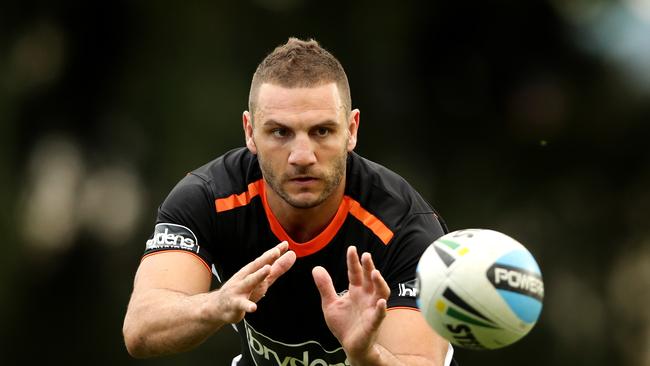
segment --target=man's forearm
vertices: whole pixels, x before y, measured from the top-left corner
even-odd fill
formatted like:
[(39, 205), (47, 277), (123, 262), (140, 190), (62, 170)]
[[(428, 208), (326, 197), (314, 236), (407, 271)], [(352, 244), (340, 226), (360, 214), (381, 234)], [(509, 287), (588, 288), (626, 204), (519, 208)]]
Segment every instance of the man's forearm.
[(132, 299), (125, 317), (123, 332), (126, 346), (132, 356), (138, 358), (144, 358), (177, 353), (191, 349), (199, 345), (208, 337), (226, 323), (210, 319), (203, 311), (205, 303), (212, 300), (213, 293), (191, 295), (164, 289), (152, 289)]

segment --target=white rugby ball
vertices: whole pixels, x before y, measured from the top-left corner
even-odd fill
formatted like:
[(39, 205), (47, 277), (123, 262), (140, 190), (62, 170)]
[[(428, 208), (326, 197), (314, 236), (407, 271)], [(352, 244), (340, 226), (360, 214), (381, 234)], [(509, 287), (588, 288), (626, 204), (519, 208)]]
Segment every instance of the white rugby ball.
[(436, 332), (456, 346), (472, 349), (496, 349), (512, 344), (527, 334), (536, 323), (541, 312), (544, 293), (544, 287), (540, 269), (531, 253), (516, 240), (498, 231), (483, 229), (465, 229), (446, 234), (432, 243), (422, 255), (417, 268), (417, 300), (419, 308), (429, 324)]

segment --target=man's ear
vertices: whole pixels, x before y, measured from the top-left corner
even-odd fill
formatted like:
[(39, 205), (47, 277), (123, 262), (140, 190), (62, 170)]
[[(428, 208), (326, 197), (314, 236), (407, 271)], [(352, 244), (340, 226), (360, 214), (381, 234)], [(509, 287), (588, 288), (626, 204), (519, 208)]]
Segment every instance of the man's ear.
[(244, 111), (242, 115), (242, 119), (246, 145), (251, 153), (256, 154), (257, 150), (253, 137), (253, 125), (252, 116), (249, 111)]
[(350, 113), (348, 120), (348, 133), (349, 131), (347, 147), (348, 152), (353, 151), (356, 146), (358, 134), (358, 130), (360, 121), (360, 113), (359, 109), (353, 109)]

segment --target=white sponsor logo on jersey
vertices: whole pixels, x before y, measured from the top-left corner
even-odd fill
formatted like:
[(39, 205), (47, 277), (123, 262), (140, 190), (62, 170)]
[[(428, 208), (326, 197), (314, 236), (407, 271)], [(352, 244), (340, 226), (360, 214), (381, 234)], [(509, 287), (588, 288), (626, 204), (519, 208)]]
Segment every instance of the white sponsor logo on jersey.
[(180, 249), (198, 252), (198, 248), (196, 236), (194, 234), (190, 229), (184, 226), (170, 223), (161, 223), (156, 225), (154, 233), (151, 239), (147, 240), (146, 245), (146, 250), (161, 249)]
[(294, 366), (350, 366), (342, 346), (332, 351), (328, 351), (323, 348), (321, 344), (315, 341), (308, 341), (297, 344), (289, 344), (276, 341), (258, 332), (253, 328), (244, 320), (247, 340), (251, 356), (255, 365)]
[(398, 296), (403, 297), (416, 297), (417, 295), (417, 286), (415, 280), (414, 280), (403, 283), (399, 283), (398, 285), (399, 293), (398, 291)]

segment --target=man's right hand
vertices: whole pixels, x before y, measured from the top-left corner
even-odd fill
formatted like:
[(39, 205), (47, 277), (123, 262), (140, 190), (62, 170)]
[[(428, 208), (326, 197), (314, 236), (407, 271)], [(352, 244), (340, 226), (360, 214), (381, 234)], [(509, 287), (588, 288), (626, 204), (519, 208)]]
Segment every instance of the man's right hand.
[(207, 320), (218, 319), (223, 322), (232, 324), (241, 321), (246, 313), (254, 312), (257, 308), (257, 303), (266, 293), (269, 288), (278, 278), (289, 270), (295, 262), (296, 254), (292, 251), (288, 251), (288, 243), (284, 241), (267, 251), (237, 272), (216, 291), (211, 293), (215, 301), (207, 301), (203, 310)]
[(134, 283), (134, 288), (124, 321), (123, 331), (126, 345), (130, 354), (138, 358), (150, 357), (181, 352), (194, 348), (225, 324), (240, 322), (247, 312), (254, 312), (257, 308), (257, 301), (262, 298), (272, 284), (292, 267), (296, 259), (295, 253), (288, 250), (288, 242), (282, 242), (245, 266), (221, 286), (218, 290), (210, 292), (211, 275), (204, 264), (194, 256), (178, 251), (169, 251), (150, 256), (141, 262)]

